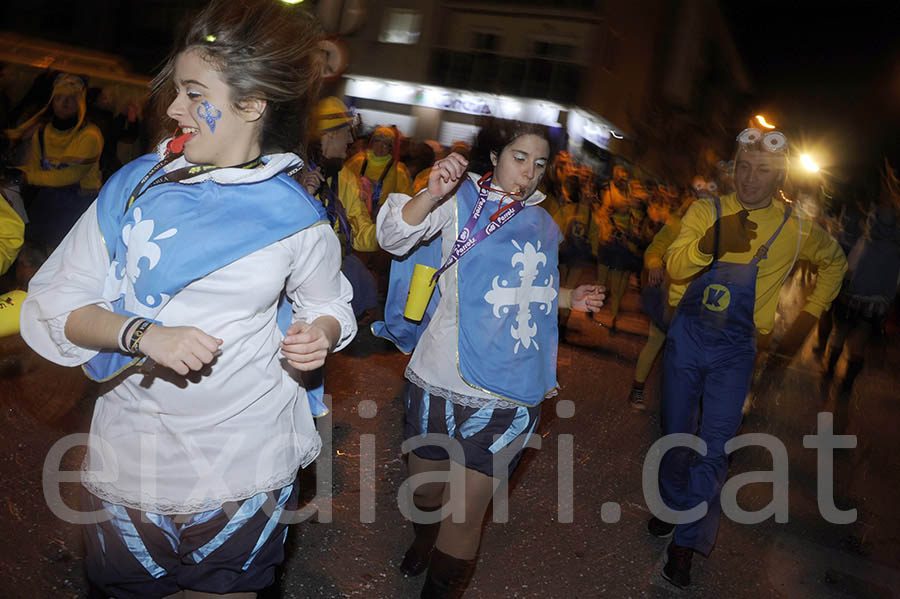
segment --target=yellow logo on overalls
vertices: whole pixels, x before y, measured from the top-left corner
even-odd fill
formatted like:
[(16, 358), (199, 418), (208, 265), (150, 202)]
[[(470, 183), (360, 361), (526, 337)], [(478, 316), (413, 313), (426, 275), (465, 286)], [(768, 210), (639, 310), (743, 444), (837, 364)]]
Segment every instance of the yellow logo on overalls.
[(704, 290), (703, 299), (703, 305), (708, 309), (717, 312), (727, 309), (730, 303), (730, 293), (727, 287), (717, 284), (711, 284)]

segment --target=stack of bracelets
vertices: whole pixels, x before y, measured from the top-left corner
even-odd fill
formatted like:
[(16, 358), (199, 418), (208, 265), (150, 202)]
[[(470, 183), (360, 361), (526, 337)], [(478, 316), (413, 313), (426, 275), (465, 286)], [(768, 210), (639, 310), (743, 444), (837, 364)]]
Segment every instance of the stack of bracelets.
[(132, 317), (126, 320), (119, 332), (118, 339), (118, 349), (124, 353), (131, 355), (135, 355), (139, 353), (140, 349), (140, 341), (147, 330), (154, 325), (153, 321), (140, 317)]

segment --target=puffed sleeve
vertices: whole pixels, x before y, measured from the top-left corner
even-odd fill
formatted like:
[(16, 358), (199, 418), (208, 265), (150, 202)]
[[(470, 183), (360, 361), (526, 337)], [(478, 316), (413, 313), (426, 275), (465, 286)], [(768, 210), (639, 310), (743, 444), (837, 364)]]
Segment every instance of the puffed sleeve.
[(340, 323), (341, 335), (334, 351), (338, 351), (351, 342), (357, 331), (357, 324), (350, 304), (353, 294), (351, 285), (341, 272), (341, 250), (338, 238), (328, 224), (319, 224), (296, 233), (291, 241), (294, 245), (294, 261), (286, 285), (286, 291), (293, 304), (294, 321), (312, 322), (320, 316), (332, 316)]
[(397, 256), (405, 255), (424, 239), (430, 239), (440, 232), (452, 220), (456, 205), (456, 200), (455, 196), (443, 202), (428, 214), (424, 220), (419, 225), (409, 225), (403, 218), (402, 212), (403, 206), (412, 198), (405, 194), (390, 194), (378, 214), (377, 218), (376, 229), (379, 245), (385, 250)]
[(65, 336), (64, 331), (66, 320), (71, 312), (87, 305), (96, 305), (112, 311), (112, 305), (103, 298), (104, 283), (110, 264), (108, 253), (99, 228), (95, 201), (85, 212), (61, 243), (30, 281), (27, 299), (23, 302), (20, 320), (21, 336), (32, 349), (50, 361), (66, 366), (77, 366), (91, 359), (98, 352), (72, 344)]

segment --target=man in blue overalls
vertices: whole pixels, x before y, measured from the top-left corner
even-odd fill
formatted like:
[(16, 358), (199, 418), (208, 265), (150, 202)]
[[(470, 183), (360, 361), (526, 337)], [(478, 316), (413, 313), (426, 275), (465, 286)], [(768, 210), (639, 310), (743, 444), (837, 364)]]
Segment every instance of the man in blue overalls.
[(659, 476), (661, 497), (670, 509), (684, 511), (707, 501), (707, 514), (698, 520), (676, 525), (654, 517), (647, 525), (652, 535), (664, 537), (674, 534), (662, 576), (679, 587), (690, 585), (691, 560), (694, 550), (708, 556), (715, 542), (720, 514), (719, 494), (727, 473), (726, 443), (735, 436), (741, 421), (741, 410), (751, 382), (757, 345), (756, 334), (767, 335), (773, 328), (780, 287), (797, 259), (806, 259), (818, 267), (817, 285), (779, 347), (780, 353), (796, 351), (816, 321), (838, 293), (847, 264), (841, 248), (823, 229), (796, 214), (791, 205), (775, 197), (787, 174), (787, 140), (781, 132), (746, 129), (738, 138), (735, 179), (736, 193), (695, 202), (684, 217), (679, 235), (666, 252), (667, 270), (673, 282), (670, 288), (669, 304), (678, 307), (668, 333), (663, 367), (662, 422), (664, 435), (685, 433), (699, 436), (707, 445), (707, 455), (700, 455), (686, 447), (675, 447), (663, 456)]

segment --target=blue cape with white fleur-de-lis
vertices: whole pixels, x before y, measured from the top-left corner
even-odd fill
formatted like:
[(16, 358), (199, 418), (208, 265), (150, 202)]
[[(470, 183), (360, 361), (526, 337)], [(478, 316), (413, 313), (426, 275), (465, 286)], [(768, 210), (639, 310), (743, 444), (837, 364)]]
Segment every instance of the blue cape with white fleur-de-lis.
[(403, 353), (408, 355), (413, 351), (436, 311), (441, 295), (440, 288), (436, 284), (422, 319), (418, 322), (407, 319), (404, 314), (407, 297), (416, 263), (438, 269), (441, 265), (442, 237), (438, 235), (432, 239), (423, 242), (416, 246), (415, 250), (401, 258), (394, 258), (391, 263), (387, 296), (384, 311), (384, 321), (374, 321), (370, 327), (372, 335), (390, 341)]
[[(324, 208), (295, 181), (283, 173), (258, 182), (225, 184), (207, 180), (193, 184), (169, 183), (152, 187), (126, 208), (128, 199), (134, 188), (158, 161), (157, 155), (146, 155), (124, 166), (103, 186), (97, 200), (98, 223), (110, 257), (110, 267), (106, 277), (103, 297), (110, 301), (116, 313), (155, 320), (169, 299), (190, 283), (251, 253), (319, 222), (327, 222)], [(84, 365), (84, 372), (94, 380), (107, 381), (141, 360), (114, 350), (103, 350)]]
[[(558, 266), (558, 246), (561, 240), (559, 228), (547, 212), (538, 206), (528, 206), (505, 225), (478, 244), (457, 262), (459, 313), (458, 334), (458, 363), (460, 374), (468, 384), (501, 398), (528, 406), (538, 405), (557, 385), (556, 370), (558, 337), (557, 316), (559, 283)], [(471, 215), (478, 196), (475, 184), (468, 180), (457, 191), (457, 232)], [(475, 228), (484, 228), (499, 206), (497, 201), (488, 201)]]

